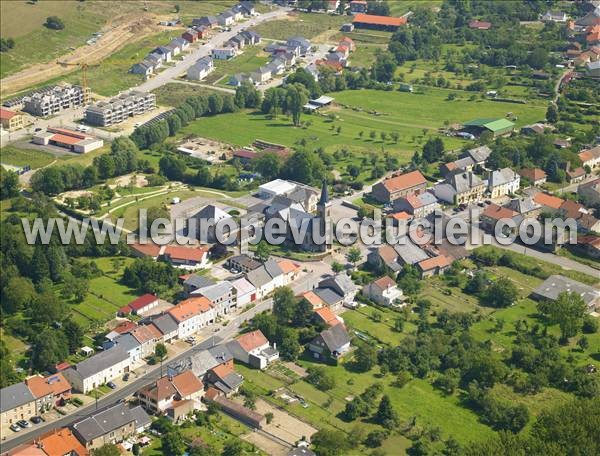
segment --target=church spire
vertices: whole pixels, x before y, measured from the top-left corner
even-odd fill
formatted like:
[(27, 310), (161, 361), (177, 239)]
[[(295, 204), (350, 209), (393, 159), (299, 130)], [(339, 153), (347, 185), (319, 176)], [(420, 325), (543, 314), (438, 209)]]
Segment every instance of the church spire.
[(327, 182), (324, 178), (322, 185), (321, 196), (320, 195), (319, 205), (326, 205), (329, 201), (328, 190), (327, 186)]

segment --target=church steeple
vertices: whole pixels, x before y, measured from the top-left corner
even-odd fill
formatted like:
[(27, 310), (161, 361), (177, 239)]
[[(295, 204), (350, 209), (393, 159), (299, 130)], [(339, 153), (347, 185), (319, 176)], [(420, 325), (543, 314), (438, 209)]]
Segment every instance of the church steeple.
[(322, 185), (322, 188), (319, 203), (317, 204), (322, 205), (327, 205), (329, 202), (328, 190), (327, 186), (327, 182), (324, 178)]

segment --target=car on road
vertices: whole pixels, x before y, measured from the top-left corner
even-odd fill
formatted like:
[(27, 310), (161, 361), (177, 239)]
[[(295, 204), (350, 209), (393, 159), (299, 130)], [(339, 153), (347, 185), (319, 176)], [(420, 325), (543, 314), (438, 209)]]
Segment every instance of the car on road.
[(90, 127), (82, 125), (79, 125), (76, 130), (80, 132), (88, 132), (90, 129)]
[(28, 421), (24, 420), (20, 420), (16, 423), (22, 428), (28, 428), (32, 426)]
[(34, 416), (29, 420), (35, 424), (38, 424), (42, 422), (44, 420), (39, 416)]
[(114, 389), (118, 388), (117, 387), (117, 386), (114, 382), (110, 381), (106, 384), (109, 388)]
[(21, 431), (21, 427), (19, 426), (15, 423), (14, 423), (10, 425), (10, 429), (14, 432), (19, 432)]
[(38, 127), (33, 131), (37, 132), (42, 131), (42, 128)]

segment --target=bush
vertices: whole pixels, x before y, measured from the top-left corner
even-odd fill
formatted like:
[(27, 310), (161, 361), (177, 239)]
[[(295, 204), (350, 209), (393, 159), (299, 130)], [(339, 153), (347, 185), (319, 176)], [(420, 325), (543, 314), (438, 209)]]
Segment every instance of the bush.
[(61, 30), (65, 28), (64, 22), (58, 17), (56, 16), (51, 16), (46, 18), (46, 22), (44, 24), (47, 28), (55, 30)]

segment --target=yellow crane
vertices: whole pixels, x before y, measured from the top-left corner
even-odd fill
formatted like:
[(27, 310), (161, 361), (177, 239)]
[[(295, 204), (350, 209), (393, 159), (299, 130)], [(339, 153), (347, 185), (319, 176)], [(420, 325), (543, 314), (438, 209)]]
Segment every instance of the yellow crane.
[(92, 67), (99, 66), (99, 64), (95, 64), (91, 65), (85, 62), (81, 63), (72, 63), (63, 61), (58, 63), (63, 66), (75, 66), (79, 67), (82, 73), (81, 82), (81, 86), (83, 90), (84, 96), (84, 104), (87, 104), (89, 102), (90, 94), (90, 90), (88, 85), (87, 76), (87, 68)]

